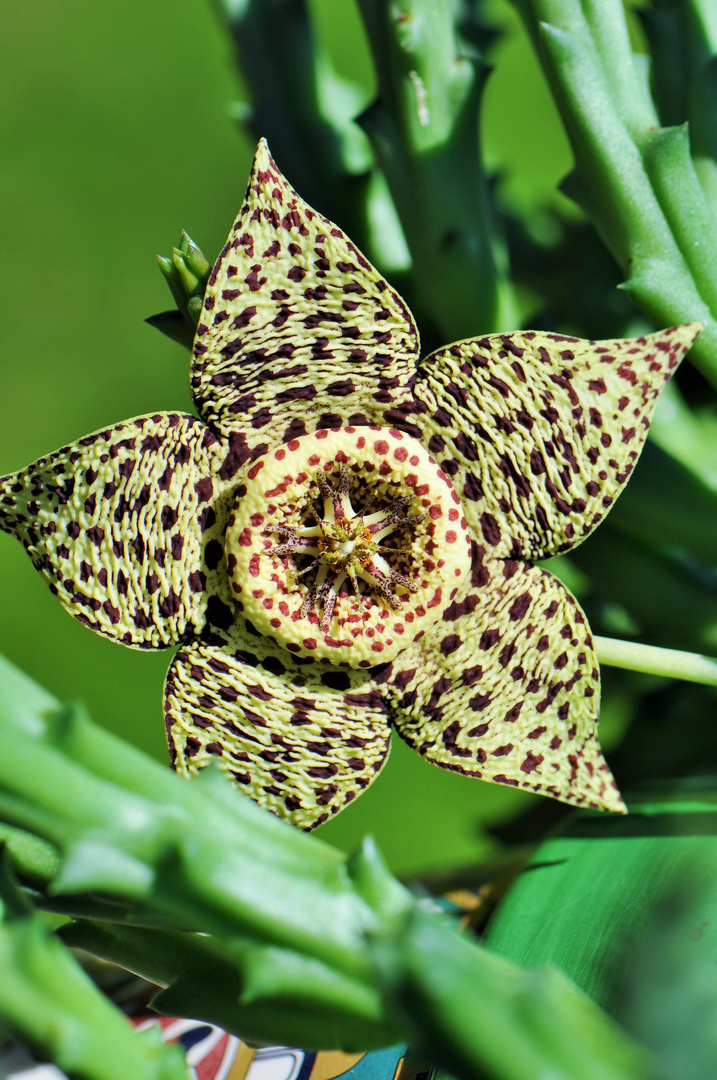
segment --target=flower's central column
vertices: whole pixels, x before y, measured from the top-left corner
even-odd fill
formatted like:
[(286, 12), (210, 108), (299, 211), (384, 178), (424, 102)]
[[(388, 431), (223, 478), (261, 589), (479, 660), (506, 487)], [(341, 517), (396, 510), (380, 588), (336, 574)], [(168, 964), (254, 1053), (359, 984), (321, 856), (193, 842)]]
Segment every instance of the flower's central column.
[(458, 499), (449, 481), (417, 441), (397, 430), (373, 427), (349, 427), (338, 430), (323, 430), (285, 444), (254, 462), (238, 490), (226, 537), (226, 559), (234, 601), (239, 611), (259, 630), (292, 652), (359, 668), (389, 660), (417, 640), (448, 606), (470, 565), (470, 541)]

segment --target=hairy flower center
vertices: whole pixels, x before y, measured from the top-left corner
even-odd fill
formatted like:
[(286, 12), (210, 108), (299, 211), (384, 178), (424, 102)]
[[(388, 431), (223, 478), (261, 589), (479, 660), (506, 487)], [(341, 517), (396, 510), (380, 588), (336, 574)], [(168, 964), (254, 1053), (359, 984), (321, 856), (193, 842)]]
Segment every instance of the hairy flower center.
[(341, 462), (339, 487), (333, 488), (323, 469), (315, 474), (317, 486), (323, 499), (323, 516), (315, 516), (316, 526), (301, 529), (278, 525), (273, 528), (284, 536), (285, 542), (266, 551), (266, 555), (307, 554), (315, 556), (310, 564), (299, 573), (300, 577), (316, 568), (316, 579), (307, 593), (302, 606), (302, 614), (306, 615), (321, 599), (324, 605), (319, 628), (328, 629), (341, 586), (347, 577), (352, 584), (354, 597), (361, 596), (359, 578), (395, 610), (401, 610), (402, 604), (396, 585), (412, 593), (418, 592), (417, 584), (386, 562), (384, 556), (410, 551), (410, 546), (401, 548), (382, 545), (381, 539), (398, 527), (405, 526), (411, 530), (426, 519), (426, 514), (407, 516), (402, 514), (403, 507), (412, 501), (412, 496), (404, 496), (385, 508), (367, 516), (354, 510), (349, 498), (350, 478), (346, 466)]
[(470, 564), (470, 542), (457, 497), (449, 481), (415, 439), (391, 429), (347, 427), (338, 431), (322, 431), (292, 441), (255, 462), (247, 472), (247, 483), (239, 488), (226, 539), (227, 565), (235, 604), (255, 627), (295, 654), (310, 655), (353, 666), (368, 666), (390, 659), (420, 637), (448, 606)]
[(368, 563), (378, 547), (372, 543), (372, 534), (363, 524), (362, 518), (355, 523), (346, 518), (338, 518), (335, 523), (323, 522), (319, 523), (319, 534), (322, 538), (317, 540), (317, 548), (320, 554), (319, 560), (322, 564), (346, 571), (350, 574)]

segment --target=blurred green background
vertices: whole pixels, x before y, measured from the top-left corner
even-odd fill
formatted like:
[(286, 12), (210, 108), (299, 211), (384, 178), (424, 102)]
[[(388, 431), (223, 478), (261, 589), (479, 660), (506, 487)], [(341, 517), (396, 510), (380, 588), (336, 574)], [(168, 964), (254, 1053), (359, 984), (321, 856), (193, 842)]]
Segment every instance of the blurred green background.
[[(218, 251), (243, 197), (253, 146), (230, 117), (231, 104), (242, 97), (227, 43), (207, 0), (99, 5), (90, 0), (38, 1), (6, 10), (0, 46), (1, 133), (0, 216), (2, 251), (3, 388), (0, 397), (0, 471), (9, 472), (90, 431), (138, 414), (167, 409), (189, 410), (188, 354), (142, 321), (172, 304), (153, 257), (169, 251), (184, 226), (211, 260)], [(62, 698), (83, 697), (96, 719), (162, 759), (166, 754), (161, 716), (162, 683), (170, 655), (134, 652), (102, 640), (64, 615), (16, 541), (0, 533), (0, 651)], [(323, 829), (322, 836), (347, 850), (372, 831), (395, 871), (402, 874), (489, 857), (498, 844), (487, 830), (523, 811), (543, 814), (541, 798), (461, 778), (425, 764), (396, 740), (389, 764), (369, 792)], [(511, 9), (496, 0), (492, 10), (506, 30), (489, 55), (495, 66), (485, 94), (483, 126), (487, 165), (499, 173), (502, 201), (528, 215), (536, 231), (550, 227), (541, 207), (567, 204), (554, 187), (571, 166), (570, 151), (529, 45)], [(361, 27), (352, 0), (322, 0), (313, 4), (318, 28), (340, 72), (363, 84), (369, 102), (373, 79)], [(609, 719), (617, 730), (621, 720), (619, 691), (611, 700)], [(522, 293), (523, 305), (530, 311), (531, 294)]]

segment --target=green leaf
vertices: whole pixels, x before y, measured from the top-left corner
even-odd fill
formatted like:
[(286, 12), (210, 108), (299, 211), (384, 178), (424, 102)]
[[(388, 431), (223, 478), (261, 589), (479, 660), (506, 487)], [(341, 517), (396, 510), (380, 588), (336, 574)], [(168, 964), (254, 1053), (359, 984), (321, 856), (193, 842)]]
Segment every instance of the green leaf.
[(694, 863), (686, 866), (681, 877), (653, 902), (649, 922), (636, 941), (629, 946), (625, 955), (619, 1009), (624, 1022), (631, 1032), (655, 1052), (660, 1062), (660, 1076), (666, 1080), (698, 1080), (717, 1075), (717, 982), (714, 971), (715, 938), (713, 921), (705, 916), (714, 909), (714, 903), (705, 892), (703, 867)]
[(533, 1080), (542, 1076), (557, 1080), (631, 1080), (650, 1075), (648, 1056), (563, 976), (556, 970), (523, 971), (470, 943), (416, 909), (406, 921), (403, 933), (386, 941), (378, 937), (373, 940), (374, 960), (408, 1022), (412, 1048), (462, 1080)]
[(695, 918), (709, 921), (711, 940), (717, 945), (717, 795), (710, 789), (703, 795), (629, 804), (630, 815), (618, 818), (587, 811), (573, 815), (564, 831), (542, 844), (522, 871), (492, 921), (485, 941), (490, 949), (517, 964), (535, 966), (552, 963), (608, 1011), (621, 1019), (619, 1006), (625, 949), (642, 935), (650, 923), (657, 900), (698, 865), (699, 884), (707, 890)]

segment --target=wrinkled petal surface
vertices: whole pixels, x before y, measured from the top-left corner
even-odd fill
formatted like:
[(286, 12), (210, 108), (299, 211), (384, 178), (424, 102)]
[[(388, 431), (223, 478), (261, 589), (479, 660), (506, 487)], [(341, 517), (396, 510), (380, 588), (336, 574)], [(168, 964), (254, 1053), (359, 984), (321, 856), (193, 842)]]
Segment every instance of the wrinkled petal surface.
[(319, 429), (380, 422), (384, 409), (411, 396), (407, 385), (415, 370), (419, 340), (412, 316), (401, 299), (337, 227), (311, 209), (283, 178), (262, 140), (258, 148), (244, 204), (209, 279), (196, 337), (190, 384), (200, 413), (214, 430), (233, 437), (235, 471), (247, 460), (267, 452), (271, 446)]
[(19, 537), (35, 565), (65, 608), (73, 616), (93, 630), (132, 647), (159, 648), (175, 644), (203, 627), (207, 576), (207, 545), (213, 543), (222, 555), (215, 535), (222, 527), (213, 508), (221, 483), (216, 475), (225, 454), (203, 423), (188, 415), (166, 414), (139, 417), (94, 433), (39, 460), (22, 471), (0, 479), (0, 528)]
[(388, 756), (390, 737), (387, 709), (369, 673), (298, 661), (268, 639), (250, 632), (242, 620), (208, 642), (197, 642), (178, 651), (169, 669), (165, 690), (166, 729), (174, 769), (189, 776), (214, 760), (259, 804), (304, 829), (316, 827), (343, 808), (372, 783)]
[(624, 808), (598, 744), (596, 731), (599, 707), (599, 673), (587, 623), (575, 599), (554, 576), (535, 567), (508, 560), (495, 560), (476, 544), (472, 573), (456, 600), (422, 642), (400, 655), (379, 679), (390, 705), (394, 727), (411, 747), (435, 765), (487, 781), (526, 788), (575, 805), (620, 811)]
[(430, 355), (420, 366), (413, 405), (391, 411), (390, 420), (424, 442), (442, 469), (451, 476), (472, 529), (496, 557), (538, 559), (561, 552), (584, 540), (598, 524), (624, 486), (642, 449), (658, 394), (698, 334), (700, 325), (687, 325), (635, 339), (593, 342), (532, 331), (497, 335), (461, 342)]

